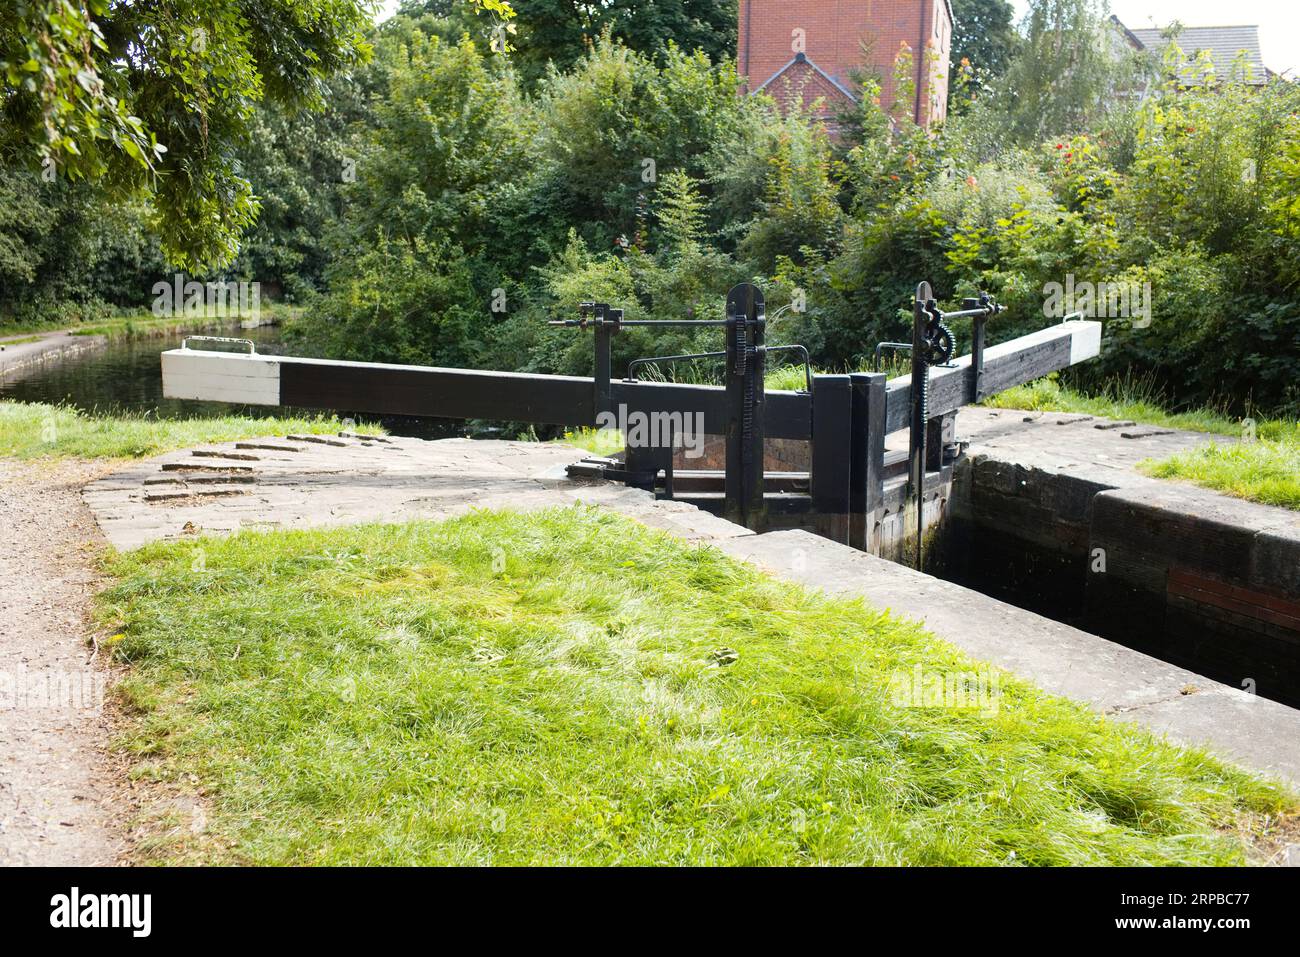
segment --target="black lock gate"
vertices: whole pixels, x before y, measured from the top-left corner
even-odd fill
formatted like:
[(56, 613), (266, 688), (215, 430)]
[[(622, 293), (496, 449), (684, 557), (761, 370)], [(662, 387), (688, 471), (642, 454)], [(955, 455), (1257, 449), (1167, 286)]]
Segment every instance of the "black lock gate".
[[(613, 479), (692, 502), (752, 529), (809, 524), (833, 539), (875, 552), (883, 521), (898, 519), (909, 498), (916, 503), (952, 468), (941, 435), (958, 409), (983, 397), (1097, 356), (1100, 346), (1100, 322), (1070, 321), (985, 349), (983, 322), (999, 308), (987, 299), (966, 300), (958, 312), (941, 313), (924, 283), (916, 295), (912, 375), (887, 381), (884, 374), (814, 375), (807, 371), (807, 353), (798, 346), (768, 346), (764, 297), (756, 285), (740, 284), (728, 295), (724, 320), (624, 320), (622, 310), (598, 303), (583, 304), (578, 318), (557, 323), (595, 332), (595, 370), (592, 378), (268, 356), (183, 348), (162, 353), (164, 393), (167, 397), (368, 414), (492, 420), (580, 427), (597, 426), (600, 413), (687, 416), (707, 435), (726, 437), (724, 468), (716, 471), (675, 469), (673, 441), (629, 446), (622, 460), (590, 460), (573, 471)], [(641, 381), (629, 376), (645, 363), (702, 357), (673, 356), (633, 363), (627, 379), (612, 378), (612, 335), (629, 326), (723, 329), (724, 351), (702, 355), (727, 360), (723, 386)], [(799, 391), (773, 391), (763, 387), (767, 355), (778, 350), (802, 352), (808, 387)], [(807, 443), (807, 469), (785, 473), (764, 469), (768, 444), (782, 440)], [(955, 359), (943, 319), (974, 317), (974, 355)], [(910, 430), (909, 450), (887, 451), (886, 436)]]

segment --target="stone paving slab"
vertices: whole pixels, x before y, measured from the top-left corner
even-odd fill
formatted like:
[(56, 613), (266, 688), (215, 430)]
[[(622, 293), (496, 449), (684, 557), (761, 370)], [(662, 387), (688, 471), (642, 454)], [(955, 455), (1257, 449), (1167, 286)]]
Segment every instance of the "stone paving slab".
[[(1050, 472), (1058, 472), (1112, 487), (1144, 486), (1149, 487), (1169, 486), (1170, 482), (1147, 477), (1135, 468), (1142, 460), (1163, 458), (1213, 442), (1222, 444), (1236, 441), (1233, 437), (1180, 430), (1119, 427), (1119, 422), (1067, 413), (1028, 413), (1018, 410), (967, 407), (958, 412), (956, 425), (958, 438), (970, 440), (969, 457), (984, 456)], [(1141, 431), (1145, 437), (1130, 439), (1123, 436)]]
[(1096, 711), (1144, 726), (1180, 744), (1205, 747), (1246, 766), (1300, 785), (1300, 710), (1234, 689), (1128, 648), (948, 582), (802, 531), (784, 531), (718, 542), (720, 549), (777, 575), (819, 588), (829, 594), (861, 597), (875, 606), (924, 623), (929, 630), (977, 659), (1005, 668), (1047, 691), (1083, 702)]
[[(294, 528), (451, 517), (476, 508), (536, 509), (582, 502), (609, 508), (690, 541), (750, 535), (749, 531), (680, 502), (657, 501), (651, 493), (617, 486), (583, 484), (568, 479), (563, 467), (584, 457), (583, 451), (561, 444), (451, 439), (432, 442), (391, 436), (383, 443), (355, 435), (343, 435), (326, 442), (297, 441), (286, 436), (202, 446), (144, 460), (88, 485), (82, 494), (112, 546), (125, 551), (155, 540), (175, 540), (199, 534), (225, 534), (243, 529)], [(236, 480), (227, 487), (211, 481), (224, 475)], [(187, 472), (183, 468), (198, 465), (203, 471)], [(214, 490), (226, 494), (206, 498)]]

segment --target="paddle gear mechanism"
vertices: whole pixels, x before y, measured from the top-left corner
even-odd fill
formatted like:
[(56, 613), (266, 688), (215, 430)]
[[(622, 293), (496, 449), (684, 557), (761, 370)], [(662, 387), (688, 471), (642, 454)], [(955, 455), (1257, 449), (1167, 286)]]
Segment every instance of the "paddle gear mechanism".
[[(928, 282), (918, 284), (914, 304), (911, 383), (911, 424), (909, 442), (909, 479), (911, 496), (916, 512), (917, 531), (915, 561), (917, 570), (923, 569), (924, 487), (928, 461), (927, 436), (930, 425), (930, 367), (948, 365), (955, 351), (955, 338), (945, 320), (970, 317), (973, 321), (971, 362), (975, 373), (977, 399), (982, 397), (984, 322), (1004, 309), (986, 293), (963, 300), (961, 310), (945, 313), (940, 309)], [(881, 347), (896, 345), (883, 342), (877, 349), (877, 358)]]
[[(953, 331), (936, 318), (927, 324), (922, 340), (922, 357), (928, 365), (946, 365), (953, 356), (953, 351), (956, 346), (956, 339), (953, 339)], [(931, 299), (931, 308), (935, 309), (936, 314), (938, 310)]]

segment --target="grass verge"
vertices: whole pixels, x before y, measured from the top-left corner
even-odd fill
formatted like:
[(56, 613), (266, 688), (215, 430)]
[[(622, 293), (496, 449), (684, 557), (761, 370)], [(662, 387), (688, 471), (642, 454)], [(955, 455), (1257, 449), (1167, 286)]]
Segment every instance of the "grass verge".
[(1141, 470), (1152, 477), (1188, 481), (1232, 496), (1300, 511), (1300, 443), (1261, 439), (1255, 442), (1226, 445), (1215, 443), (1159, 461), (1141, 462)]
[(1280, 419), (1250, 420), (1234, 419), (1210, 408), (1172, 414), (1160, 406), (1159, 398), (1137, 384), (1120, 382), (1111, 385), (1101, 395), (1090, 396), (1062, 386), (1054, 376), (1000, 393), (983, 403), (989, 407), (1086, 414), (1153, 425), (1244, 438), (1242, 443), (1224, 444), (1215, 442), (1166, 459), (1141, 462), (1140, 469), (1153, 477), (1191, 482), (1224, 493), (1265, 504), (1300, 509), (1300, 423)]
[(108, 560), (118, 582), (99, 598), (115, 654), (131, 665), (118, 691), (129, 717), (121, 745), (134, 756), (136, 776), (199, 793), (207, 825), (177, 820), (137, 850), (145, 861), (254, 864), (1225, 864), (1247, 859), (1247, 838), (1266, 816), (1295, 810), (1294, 795), (1196, 751), (1181, 750), (1003, 675), (990, 708), (917, 707), (898, 697), (898, 676), (967, 674), (980, 667), (912, 623), (773, 579), (712, 549), (691, 546), (609, 513), (577, 506), (529, 514), (479, 512), (453, 521), (270, 533), (152, 545)]
[[(0, 456), (22, 459), (69, 457), (94, 458), (138, 458), (189, 446), (267, 435), (288, 433), (335, 434), (345, 426), (335, 417), (258, 418), (249, 416), (227, 416), (187, 419), (158, 419), (135, 413), (89, 414), (67, 406), (0, 400)], [(357, 426), (357, 432), (378, 432), (377, 426)]]
[(619, 429), (600, 429), (583, 427), (565, 431), (560, 441), (598, 456), (608, 456), (623, 451), (625, 447), (625, 437)]
[(1062, 385), (1055, 375), (1006, 390), (983, 401), (986, 407), (1083, 414), (1118, 420), (1130, 420), (1149, 425), (1228, 435), (1240, 435), (1242, 431), (1241, 419), (1235, 420), (1216, 410), (1208, 408), (1179, 413), (1171, 413), (1161, 405), (1158, 395), (1153, 394), (1139, 384), (1123, 381), (1112, 382), (1099, 395), (1088, 395)]

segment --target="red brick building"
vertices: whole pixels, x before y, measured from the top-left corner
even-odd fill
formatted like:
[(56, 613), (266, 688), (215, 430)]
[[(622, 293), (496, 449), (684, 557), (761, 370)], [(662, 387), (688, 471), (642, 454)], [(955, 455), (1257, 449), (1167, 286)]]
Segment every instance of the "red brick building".
[(829, 121), (842, 105), (854, 102), (861, 92), (852, 81), (853, 73), (865, 69), (879, 75), (882, 81), (881, 102), (888, 110), (895, 102), (895, 65), (901, 51), (910, 56), (913, 92), (905, 113), (924, 126), (945, 118), (953, 22), (950, 0), (740, 0), (739, 19), (738, 68), (748, 92), (763, 90), (785, 104), (799, 96), (809, 105), (820, 96), (824, 101), (819, 113)]

